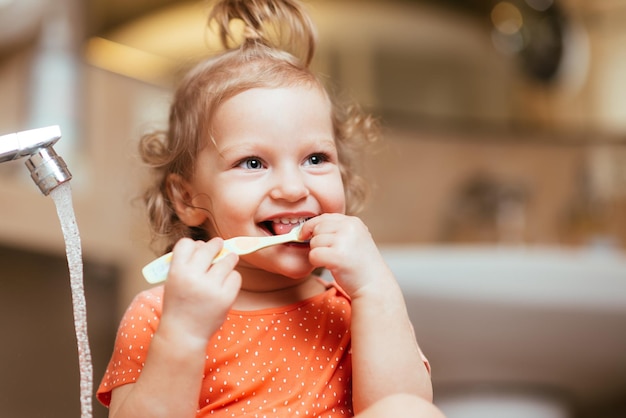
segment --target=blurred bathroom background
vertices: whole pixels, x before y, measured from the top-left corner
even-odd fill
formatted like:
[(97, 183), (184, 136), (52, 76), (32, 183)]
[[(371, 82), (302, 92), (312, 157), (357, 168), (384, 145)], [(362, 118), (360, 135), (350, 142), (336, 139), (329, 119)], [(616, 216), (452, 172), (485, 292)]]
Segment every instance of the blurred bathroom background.
[[(450, 417), (616, 418), (626, 416), (626, 69), (626, 0), (307, 0), (307, 4), (319, 29), (320, 47), (314, 66), (338, 91), (359, 101), (367, 109), (380, 117), (387, 140), (362, 164), (374, 191), (363, 217), (400, 278), (420, 343), (432, 363), (435, 400)], [(94, 364), (94, 385), (98, 384), (109, 356), (119, 318), (135, 293), (147, 287), (139, 271), (152, 257), (147, 224), (137, 200), (145, 174), (136, 155), (137, 139), (147, 130), (165, 126), (172, 89), (183, 70), (218, 47), (205, 28), (206, 4), (203, 0), (0, 0), (0, 134), (59, 124), (64, 135), (55, 147), (72, 172), (73, 201), (82, 241), (90, 340)], [(63, 238), (52, 199), (42, 196), (30, 179), (22, 161), (0, 164), (0, 333), (0, 417), (69, 417), (79, 415), (78, 366)], [(94, 401), (94, 417), (106, 417), (106, 410)]]

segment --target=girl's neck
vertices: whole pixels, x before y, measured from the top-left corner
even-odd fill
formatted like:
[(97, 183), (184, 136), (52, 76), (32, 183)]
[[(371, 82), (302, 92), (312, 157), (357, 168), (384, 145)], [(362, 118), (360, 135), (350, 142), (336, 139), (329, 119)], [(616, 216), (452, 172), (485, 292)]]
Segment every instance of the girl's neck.
[(233, 305), (232, 309), (246, 311), (274, 308), (289, 305), (309, 298), (322, 293), (325, 289), (324, 284), (313, 274), (301, 279), (294, 279), (282, 276), (278, 276), (268, 273), (266, 277), (259, 277), (256, 273), (254, 280), (246, 280), (246, 271), (241, 271), (242, 277), (242, 287)]

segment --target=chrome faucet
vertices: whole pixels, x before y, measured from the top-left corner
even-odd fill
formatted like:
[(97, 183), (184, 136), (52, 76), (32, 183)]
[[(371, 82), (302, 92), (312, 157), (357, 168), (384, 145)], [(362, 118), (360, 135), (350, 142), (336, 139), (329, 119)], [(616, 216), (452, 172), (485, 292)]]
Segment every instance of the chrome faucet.
[(24, 157), (28, 157), (25, 163), (31, 174), (31, 177), (43, 194), (47, 196), (57, 186), (73, 178), (64, 161), (54, 150), (52, 146), (61, 138), (60, 126), (49, 126), (0, 136), (0, 163), (15, 160)]

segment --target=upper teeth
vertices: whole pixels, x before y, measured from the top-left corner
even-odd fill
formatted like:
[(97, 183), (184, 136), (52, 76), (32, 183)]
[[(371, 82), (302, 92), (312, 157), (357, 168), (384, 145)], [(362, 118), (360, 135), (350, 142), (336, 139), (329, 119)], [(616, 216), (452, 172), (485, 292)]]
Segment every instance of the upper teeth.
[(307, 218), (301, 217), (297, 218), (281, 218), (273, 220), (274, 223), (289, 224), (300, 224), (305, 222)]

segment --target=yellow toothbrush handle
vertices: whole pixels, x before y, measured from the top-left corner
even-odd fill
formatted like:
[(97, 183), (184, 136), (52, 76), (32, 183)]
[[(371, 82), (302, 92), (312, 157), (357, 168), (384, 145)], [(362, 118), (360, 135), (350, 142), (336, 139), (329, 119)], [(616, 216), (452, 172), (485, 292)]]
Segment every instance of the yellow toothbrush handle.
[[(283, 235), (264, 237), (265, 238), (255, 237), (236, 237), (224, 241), (224, 245), (222, 249), (211, 262), (212, 264), (222, 259), (229, 253), (233, 253), (243, 255), (253, 252), (271, 245), (275, 245), (293, 241), (302, 242), (298, 237), (299, 232), (302, 226), (300, 225), (289, 233)], [(159, 283), (166, 280), (173, 254), (169, 253), (158, 258), (147, 265), (142, 269), (142, 273), (147, 282), (151, 284)]]
[(172, 257), (172, 253), (167, 253), (146, 265), (142, 270), (142, 273), (147, 282), (151, 284), (155, 284), (164, 281), (167, 277)]

